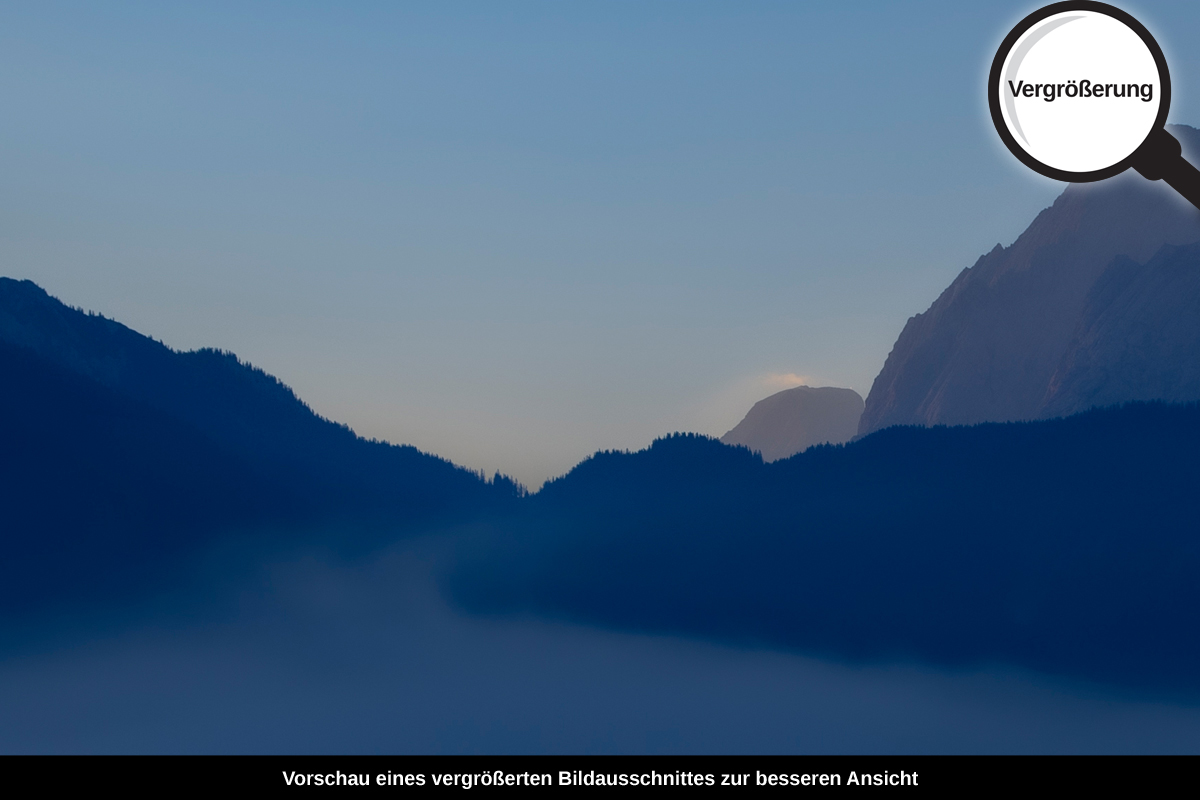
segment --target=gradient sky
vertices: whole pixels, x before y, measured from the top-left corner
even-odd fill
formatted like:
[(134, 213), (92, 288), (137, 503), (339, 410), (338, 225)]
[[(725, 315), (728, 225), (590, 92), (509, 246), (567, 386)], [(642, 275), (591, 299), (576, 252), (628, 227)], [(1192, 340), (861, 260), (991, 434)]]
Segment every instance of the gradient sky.
[[(759, 398), (799, 382), (852, 387), (865, 396), (907, 317), (924, 310), (957, 273), (998, 242), (1008, 245), (1063, 186), (1033, 175), (1002, 148), (986, 113), (985, 72), (1003, 34), (1037, 3), (937, 3), (639, 2), (586, 3), (0, 3), (0, 274), (34, 280), (68, 304), (95, 310), (180, 349), (226, 348), (283, 379), (319, 412), (370, 436), (414, 444), (474, 468), (505, 471), (534, 486), (600, 448), (636, 448), (673, 429), (722, 434)], [(1192, 2), (1122, 3), (1157, 35), (1172, 67), (1175, 122), (1200, 123), (1200, 59), (1185, 48), (1200, 32), (1200, 4)]]

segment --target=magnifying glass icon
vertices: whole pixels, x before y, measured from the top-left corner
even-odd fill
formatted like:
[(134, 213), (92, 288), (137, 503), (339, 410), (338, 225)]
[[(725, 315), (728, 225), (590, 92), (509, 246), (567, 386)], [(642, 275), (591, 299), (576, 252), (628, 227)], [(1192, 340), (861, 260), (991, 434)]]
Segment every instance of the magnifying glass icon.
[(1090, 182), (1106, 179), (1131, 167), (1149, 180), (1163, 180), (1200, 209), (1200, 172), (1183, 158), (1180, 143), (1164, 129), (1171, 97), (1170, 77), (1162, 50), (1147, 29), (1129, 14), (1105, 3), (1071, 0), (1049, 5), (1027, 16), (1007, 35), (992, 62), (988, 90), (992, 121), (1009, 150), (1027, 166), (1046, 177), (1069, 182)]

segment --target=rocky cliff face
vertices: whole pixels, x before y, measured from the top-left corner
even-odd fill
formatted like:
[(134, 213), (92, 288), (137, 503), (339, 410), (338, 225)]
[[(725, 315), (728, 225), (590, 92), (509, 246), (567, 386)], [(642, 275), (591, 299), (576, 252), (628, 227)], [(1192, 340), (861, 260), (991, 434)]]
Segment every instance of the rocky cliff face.
[[(1135, 399), (1197, 399), (1200, 387), (1180, 371), (1179, 358), (1200, 353), (1189, 344), (1190, 328), (1179, 319), (1195, 304), (1200, 285), (1194, 278), (1200, 259), (1190, 268), (1183, 264), (1197, 252), (1163, 250), (1200, 241), (1200, 213), (1162, 183), (1152, 183), (1131, 172), (1098, 184), (1072, 185), (1007, 249), (999, 245), (959, 275), (926, 312), (909, 319), (870, 392), (859, 426), (860, 435), (896, 424), (961, 424), (1028, 419), (1071, 413), (1096, 405)], [(1182, 126), (1170, 127), (1192, 160), (1200, 153), (1200, 131)], [(1142, 339), (1128, 338), (1137, 330)]]
[(1200, 243), (1182, 247), (1166, 246), (1144, 266), (1122, 256), (1114, 260), (1090, 293), (1077, 331), (1049, 384), (1040, 416), (1061, 416), (1094, 406), (1103, 406), (1136, 400), (1163, 400), (1182, 402), (1200, 399)]
[(865, 402), (857, 392), (845, 388), (801, 386), (779, 392), (755, 404), (742, 421), (720, 439), (723, 443), (745, 446), (760, 453), (766, 462), (788, 457), (817, 444), (829, 443), (838, 444), (850, 440), (855, 434)]

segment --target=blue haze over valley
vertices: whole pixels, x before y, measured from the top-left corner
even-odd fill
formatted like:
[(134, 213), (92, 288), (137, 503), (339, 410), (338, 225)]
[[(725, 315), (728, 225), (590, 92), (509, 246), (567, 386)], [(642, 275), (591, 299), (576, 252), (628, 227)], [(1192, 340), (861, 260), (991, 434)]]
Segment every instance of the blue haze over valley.
[[(1031, 176), (997, 142), (982, 101), (983, 72), (1000, 37), (1027, 10), (1003, 4), (631, 4), (265, 5), (50, 4), (0, 9), (0, 435), (0, 752), (1194, 752), (1200, 744), (1200, 550), (1193, 491), (1200, 477), (1200, 215), (1165, 188), (1132, 174), (1072, 188)], [(1182, 46), (1200, 23), (1192, 4), (1146, 3), (1129, 9), (1159, 35), (1173, 68), (1173, 134), (1200, 156), (1197, 62)]]

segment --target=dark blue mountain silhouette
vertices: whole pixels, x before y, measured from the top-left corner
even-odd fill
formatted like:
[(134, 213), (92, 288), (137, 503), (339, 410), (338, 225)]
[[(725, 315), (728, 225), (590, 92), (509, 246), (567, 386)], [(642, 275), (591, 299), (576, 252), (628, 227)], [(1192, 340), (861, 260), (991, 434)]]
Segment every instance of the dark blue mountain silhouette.
[(1200, 406), (1142, 403), (1040, 422), (984, 424), (972, 427), (893, 427), (847, 445), (821, 447), (766, 465), (756, 454), (696, 435), (673, 435), (638, 453), (599, 453), (525, 502), (523, 516), (496, 527), (494, 536), (462, 561), (450, 579), (454, 593), (470, 609), (489, 612), (523, 610), (641, 630), (679, 632), (857, 658), (906, 657), (956, 664), (1001, 661), (1097, 679), (1195, 687), (1200, 683), (1200, 535), (1196, 500), (1200, 477)]
[[(129, 591), (179, 555), (223, 535), (325, 536), (324, 544), (356, 549), (413, 531), (470, 520), (483, 532), (456, 565), (448, 586), (465, 606), (485, 613), (521, 609), (639, 630), (670, 631), (856, 658), (905, 657), (956, 664), (1001, 661), (1093, 679), (1194, 688), (1200, 685), (1200, 540), (1195, 487), (1200, 484), (1200, 406), (1150, 403), (1093, 411), (1062, 419), (959, 427), (888, 428), (845, 446), (822, 446), (768, 465), (748, 450), (696, 435), (671, 435), (639, 453), (599, 453), (531, 497), (503, 477), (491, 481), (412, 448), (367, 441), (316, 415), (277, 380), (220, 351), (176, 352), (109, 320), (65, 307), (32, 284), (0, 281), (0, 610)], [(1089, 336), (1116, 344), (1125, 329), (1106, 322), (1106, 307), (1172, 291), (1167, 262), (1144, 274), (1114, 265), (1111, 293), (1090, 299), (1096, 309)]]
[(410, 447), (360, 439), (347, 427), (321, 418), (275, 378), (240, 361), (232, 354), (209, 349), (179, 353), (114, 321), (69, 308), (32, 283), (0, 278), (0, 341), (29, 348), (48, 361), (92, 379), (106, 387), (188, 423), (247, 460), (293, 480), (316, 482), (318, 495), (312, 498), (332, 514), (373, 515), (392, 521), (397, 513), (414, 517), (484, 505), (497, 496), (512, 494), (514, 486), (505, 480), (493, 487), (470, 471)]
[(0, 538), (0, 603), (11, 604), (92, 584), (107, 574), (125, 573), (225, 531), (254, 529), (299, 530), (338, 522), (347, 547), (363, 546), (379, 536), (394, 537), (418, 526), (449, 522), (506, 507), (522, 492), (518, 486), (499, 476), (490, 482), (445, 460), (405, 447), (358, 438), (350, 429), (318, 417), (278, 380), (219, 351), (177, 352), (106, 318), (68, 308), (32, 283), (0, 278), (0, 501), (4, 522)]
[(317, 511), (301, 487), (285, 485), (260, 471), (187, 424), (38, 357), (32, 350), (0, 344), (0, 368), (5, 388), (0, 393), (0, 495), (4, 523), (0, 535), (0, 606), (7, 608), (77, 595), (98, 588), (117, 589), (142, 567), (173, 556), (224, 528), (270, 524), (301, 524)]

